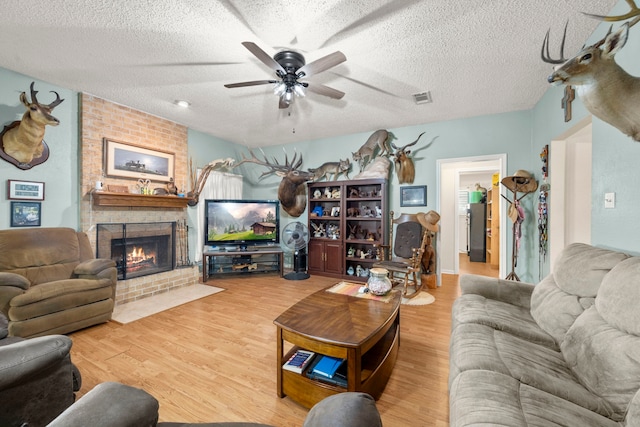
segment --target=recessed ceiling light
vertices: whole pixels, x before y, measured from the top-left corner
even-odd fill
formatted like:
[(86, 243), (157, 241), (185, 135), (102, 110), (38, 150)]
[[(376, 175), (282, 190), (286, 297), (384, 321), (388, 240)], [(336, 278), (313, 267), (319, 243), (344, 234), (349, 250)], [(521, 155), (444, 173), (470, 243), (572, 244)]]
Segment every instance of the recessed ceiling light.
[(184, 108), (186, 108), (190, 106), (190, 104), (188, 101), (182, 100), (177, 100), (173, 102), (178, 106)]

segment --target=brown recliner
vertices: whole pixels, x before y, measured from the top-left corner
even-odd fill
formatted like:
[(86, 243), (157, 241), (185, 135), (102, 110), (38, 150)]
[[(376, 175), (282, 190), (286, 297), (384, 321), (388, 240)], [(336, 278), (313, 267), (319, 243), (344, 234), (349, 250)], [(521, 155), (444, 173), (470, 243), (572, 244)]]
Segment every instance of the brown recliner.
[(28, 228), (20, 229), (0, 230), (0, 311), (6, 315), (9, 321), (8, 330), (10, 336), (31, 337), (55, 334), (64, 334), (110, 320), (113, 311), (117, 278), (117, 271), (113, 260), (95, 258), (86, 234), (69, 228)]

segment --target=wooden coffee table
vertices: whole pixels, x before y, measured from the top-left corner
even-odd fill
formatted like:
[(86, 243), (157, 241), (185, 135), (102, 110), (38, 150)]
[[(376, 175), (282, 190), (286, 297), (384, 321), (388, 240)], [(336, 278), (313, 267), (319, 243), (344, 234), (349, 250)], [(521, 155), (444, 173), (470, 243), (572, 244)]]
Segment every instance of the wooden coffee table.
[[(393, 289), (391, 301), (384, 302), (333, 293), (321, 290), (305, 298), (282, 313), (274, 322), (277, 327), (277, 392), (279, 397), (289, 396), (293, 400), (308, 408), (328, 396), (345, 391), (360, 391), (368, 393), (378, 400), (381, 395), (394, 367), (398, 352), (400, 335), (399, 314), (401, 295), (399, 291)], [(300, 348), (324, 355), (347, 359), (347, 388), (310, 379), (305, 375), (282, 369), (283, 365), (294, 351)], [(285, 353), (285, 342), (294, 345)]]

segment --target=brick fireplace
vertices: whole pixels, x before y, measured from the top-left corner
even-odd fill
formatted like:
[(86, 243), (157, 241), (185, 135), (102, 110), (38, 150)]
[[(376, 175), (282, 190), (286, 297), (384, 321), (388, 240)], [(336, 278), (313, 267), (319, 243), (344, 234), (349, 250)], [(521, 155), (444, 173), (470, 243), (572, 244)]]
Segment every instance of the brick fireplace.
[[(98, 224), (114, 224), (187, 223), (187, 208), (120, 206), (94, 206), (93, 193), (96, 181), (102, 181), (105, 186), (116, 185), (128, 188), (129, 192), (136, 192), (137, 180), (110, 177), (104, 175), (103, 138), (119, 141), (145, 148), (175, 153), (174, 181), (181, 189), (188, 185), (188, 163), (187, 130), (185, 126), (86, 94), (81, 94), (81, 186), (83, 195), (80, 214), (81, 229), (87, 233), (94, 250), (98, 251)], [(196, 265), (183, 268), (174, 268), (155, 274), (132, 277), (130, 273), (118, 280), (116, 291), (116, 305), (147, 297), (176, 288), (196, 284), (200, 276)], [(160, 182), (152, 182), (152, 188), (165, 186)]]

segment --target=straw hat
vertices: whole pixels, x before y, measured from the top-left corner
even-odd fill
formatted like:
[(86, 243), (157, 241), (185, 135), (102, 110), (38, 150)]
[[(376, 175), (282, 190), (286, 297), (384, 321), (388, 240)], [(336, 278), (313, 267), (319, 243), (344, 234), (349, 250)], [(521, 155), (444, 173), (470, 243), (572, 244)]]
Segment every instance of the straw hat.
[(418, 222), (425, 228), (430, 231), (435, 232), (439, 231), (439, 227), (437, 224), (440, 219), (440, 215), (432, 210), (426, 213), (418, 213), (417, 216)]
[(517, 170), (513, 176), (506, 177), (502, 179), (501, 183), (512, 192), (530, 193), (536, 191), (538, 184), (534, 178), (528, 171), (522, 170)]

